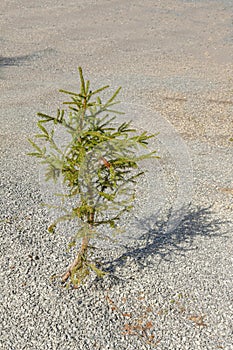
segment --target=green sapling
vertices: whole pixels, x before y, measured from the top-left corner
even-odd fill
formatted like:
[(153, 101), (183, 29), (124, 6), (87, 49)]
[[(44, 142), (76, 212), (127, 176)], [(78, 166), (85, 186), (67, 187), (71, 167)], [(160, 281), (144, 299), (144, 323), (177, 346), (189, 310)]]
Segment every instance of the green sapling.
[[(67, 110), (59, 109), (56, 116), (52, 116), (42, 113), (38, 113), (39, 120), (37, 124), (40, 131), (35, 137), (40, 140), (39, 144), (29, 138), (29, 141), (35, 150), (29, 154), (38, 158), (40, 162), (46, 165), (46, 180), (56, 181), (60, 176), (67, 190), (64, 196), (64, 201), (68, 198), (72, 198), (74, 204), (71, 210), (64, 209), (65, 213), (54, 221), (47, 230), (54, 232), (58, 223), (64, 220), (77, 220), (77, 232), (71, 240), (69, 247), (76, 247), (80, 245), (75, 258), (62, 277), (62, 281), (70, 283), (74, 286), (80, 285), (93, 270), (100, 278), (104, 273), (90, 258), (89, 252), (91, 248), (90, 242), (92, 238), (101, 239), (101, 231), (97, 228), (107, 225), (112, 229), (116, 228), (117, 224), (123, 213), (132, 209), (135, 195), (135, 185), (138, 178), (144, 173), (139, 168), (138, 162), (146, 158), (158, 158), (155, 151), (149, 152), (148, 147), (148, 139), (155, 137), (145, 132), (137, 134), (136, 130), (131, 126), (131, 122), (124, 122), (116, 125), (116, 115), (121, 113), (113, 108), (118, 102), (116, 98), (121, 88), (117, 89), (115, 93), (104, 103), (99, 96), (102, 91), (108, 88), (108, 86), (92, 91), (89, 80), (85, 81), (83, 75), (81, 67), (79, 67), (80, 83), (80, 92), (60, 91), (69, 96), (72, 100), (62, 103), (67, 106)], [(56, 140), (55, 136), (58, 128), (62, 128), (69, 137), (65, 145), (60, 146)], [(142, 147), (146, 150), (142, 155), (138, 154)]]

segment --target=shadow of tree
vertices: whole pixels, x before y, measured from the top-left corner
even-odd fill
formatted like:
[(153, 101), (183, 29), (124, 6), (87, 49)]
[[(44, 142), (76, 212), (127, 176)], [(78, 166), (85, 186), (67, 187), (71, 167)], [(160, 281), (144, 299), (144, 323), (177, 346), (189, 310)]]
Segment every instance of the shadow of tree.
[(26, 55), (11, 57), (4, 57), (0, 56), (0, 67), (15, 66), (19, 66), (25, 63), (29, 60), (33, 59), (35, 56), (35, 54), (30, 54), (32, 55)]
[(56, 52), (54, 49), (50, 48), (45, 48), (47, 49), (37, 51), (27, 55), (23, 55), (11, 57), (6, 57), (0, 56), (0, 67), (20, 66), (28, 62), (29, 61), (36, 59), (38, 59), (46, 55), (55, 54)]
[[(188, 208), (188, 210), (183, 208), (179, 211), (175, 213), (176, 219), (170, 217), (171, 213), (170, 212), (166, 220), (162, 221), (158, 221), (155, 214), (149, 217), (136, 220), (135, 228), (143, 232), (130, 246), (124, 246), (126, 252), (113, 261), (106, 261), (103, 265), (108, 267), (104, 269), (110, 273), (114, 273), (116, 267), (121, 267), (125, 265), (128, 258), (133, 259), (141, 269), (148, 264), (147, 258), (157, 255), (163, 260), (167, 260), (171, 261), (178, 255), (183, 255), (189, 250), (195, 249), (193, 245), (196, 237), (203, 236), (207, 238), (211, 238), (225, 234), (220, 229), (222, 225), (227, 223), (214, 217), (214, 213), (211, 211), (211, 207), (205, 208), (198, 207), (194, 208)], [(171, 219), (175, 222), (177, 222), (177, 225), (170, 225)]]

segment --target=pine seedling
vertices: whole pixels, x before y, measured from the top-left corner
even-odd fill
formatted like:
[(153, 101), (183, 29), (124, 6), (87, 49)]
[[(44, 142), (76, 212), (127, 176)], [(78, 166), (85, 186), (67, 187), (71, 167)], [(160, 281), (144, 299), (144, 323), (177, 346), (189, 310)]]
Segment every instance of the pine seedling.
[[(84, 80), (81, 67), (79, 67), (80, 83), (80, 92), (59, 91), (69, 96), (71, 100), (63, 103), (67, 109), (58, 109), (56, 117), (41, 113), (37, 114), (40, 119), (37, 124), (40, 132), (35, 137), (39, 142), (29, 139), (34, 151), (28, 155), (37, 157), (46, 167), (45, 176), (47, 180), (57, 181), (60, 177), (66, 189), (66, 193), (62, 195), (65, 203), (67, 198), (72, 199), (73, 206), (71, 210), (65, 210), (65, 214), (57, 218), (48, 228), (48, 232), (54, 232), (59, 223), (66, 220), (75, 220), (77, 224), (77, 231), (69, 243), (69, 247), (79, 248), (73, 261), (62, 276), (62, 282), (78, 287), (92, 271), (99, 277), (103, 277), (105, 273), (90, 259), (91, 245), (91, 239), (105, 239), (99, 228), (107, 225), (111, 229), (116, 229), (122, 215), (132, 209), (135, 195), (135, 185), (138, 179), (143, 173), (139, 168), (139, 162), (146, 158), (158, 158), (155, 151), (148, 151), (148, 141), (155, 136), (145, 132), (139, 133), (132, 127), (131, 122), (116, 123), (116, 115), (122, 113), (115, 110), (116, 100), (121, 88), (117, 89), (107, 102), (103, 102), (99, 96), (101, 92), (110, 86), (105, 86), (94, 91), (90, 90), (90, 82)], [(64, 146), (60, 146), (56, 140), (55, 135), (60, 127), (70, 137)], [(144, 153), (140, 152), (142, 148), (146, 149)]]

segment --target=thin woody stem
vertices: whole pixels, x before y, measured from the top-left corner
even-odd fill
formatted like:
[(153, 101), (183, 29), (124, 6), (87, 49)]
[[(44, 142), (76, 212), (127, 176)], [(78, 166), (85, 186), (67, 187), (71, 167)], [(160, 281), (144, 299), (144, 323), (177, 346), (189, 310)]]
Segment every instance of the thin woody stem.
[(89, 241), (89, 238), (85, 236), (82, 240), (82, 244), (80, 249), (77, 255), (74, 260), (69, 267), (67, 271), (62, 277), (62, 282), (66, 282), (71, 275), (72, 271), (79, 263), (82, 258), (85, 254), (87, 250)]
[[(87, 252), (88, 246), (90, 239), (88, 236), (84, 236), (86, 237), (83, 237), (81, 246), (79, 251), (77, 255), (74, 260), (68, 268), (66, 272), (62, 277), (62, 282), (66, 282), (69, 278), (71, 275), (73, 270), (83, 259), (83, 257), (85, 257)], [(94, 212), (88, 215), (88, 222), (90, 225), (90, 230), (93, 226), (94, 222)]]

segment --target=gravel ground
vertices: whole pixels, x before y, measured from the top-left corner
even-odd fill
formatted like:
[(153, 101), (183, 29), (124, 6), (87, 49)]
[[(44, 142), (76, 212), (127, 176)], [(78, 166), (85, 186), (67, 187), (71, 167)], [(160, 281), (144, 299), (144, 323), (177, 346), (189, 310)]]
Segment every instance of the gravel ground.
[[(232, 1), (182, 0), (145, 1), (69, 0), (65, 1), (2, 0), (0, 7), (1, 34), (0, 82), (2, 86), (0, 119), (1, 123), (0, 151), (1, 217), (0, 245), (1, 253), (1, 285), (0, 344), (2, 350), (62, 350), (153, 349), (196, 350), (233, 349), (233, 281), (232, 254), (233, 243), (232, 228), (233, 218), (232, 149), (233, 102), (232, 98), (233, 54)], [(95, 242), (98, 248), (96, 255), (101, 258), (108, 273), (102, 281), (93, 276), (84, 287), (66, 290), (57, 279), (51, 280), (52, 275), (62, 273), (74, 255), (74, 251), (67, 253), (66, 248), (70, 236), (64, 226), (56, 236), (48, 234), (47, 229), (51, 215), (41, 204), (48, 199), (48, 190), (40, 176), (38, 164), (25, 154), (31, 149), (26, 139), (36, 131), (36, 112), (53, 113), (62, 99), (57, 89), (77, 89), (77, 65), (81, 65), (95, 87), (110, 83), (113, 89), (122, 86), (122, 108), (138, 129), (161, 133), (151, 146), (157, 148), (161, 159), (145, 165), (149, 171), (140, 184), (135, 209), (122, 223), (126, 230), (116, 242)]]

